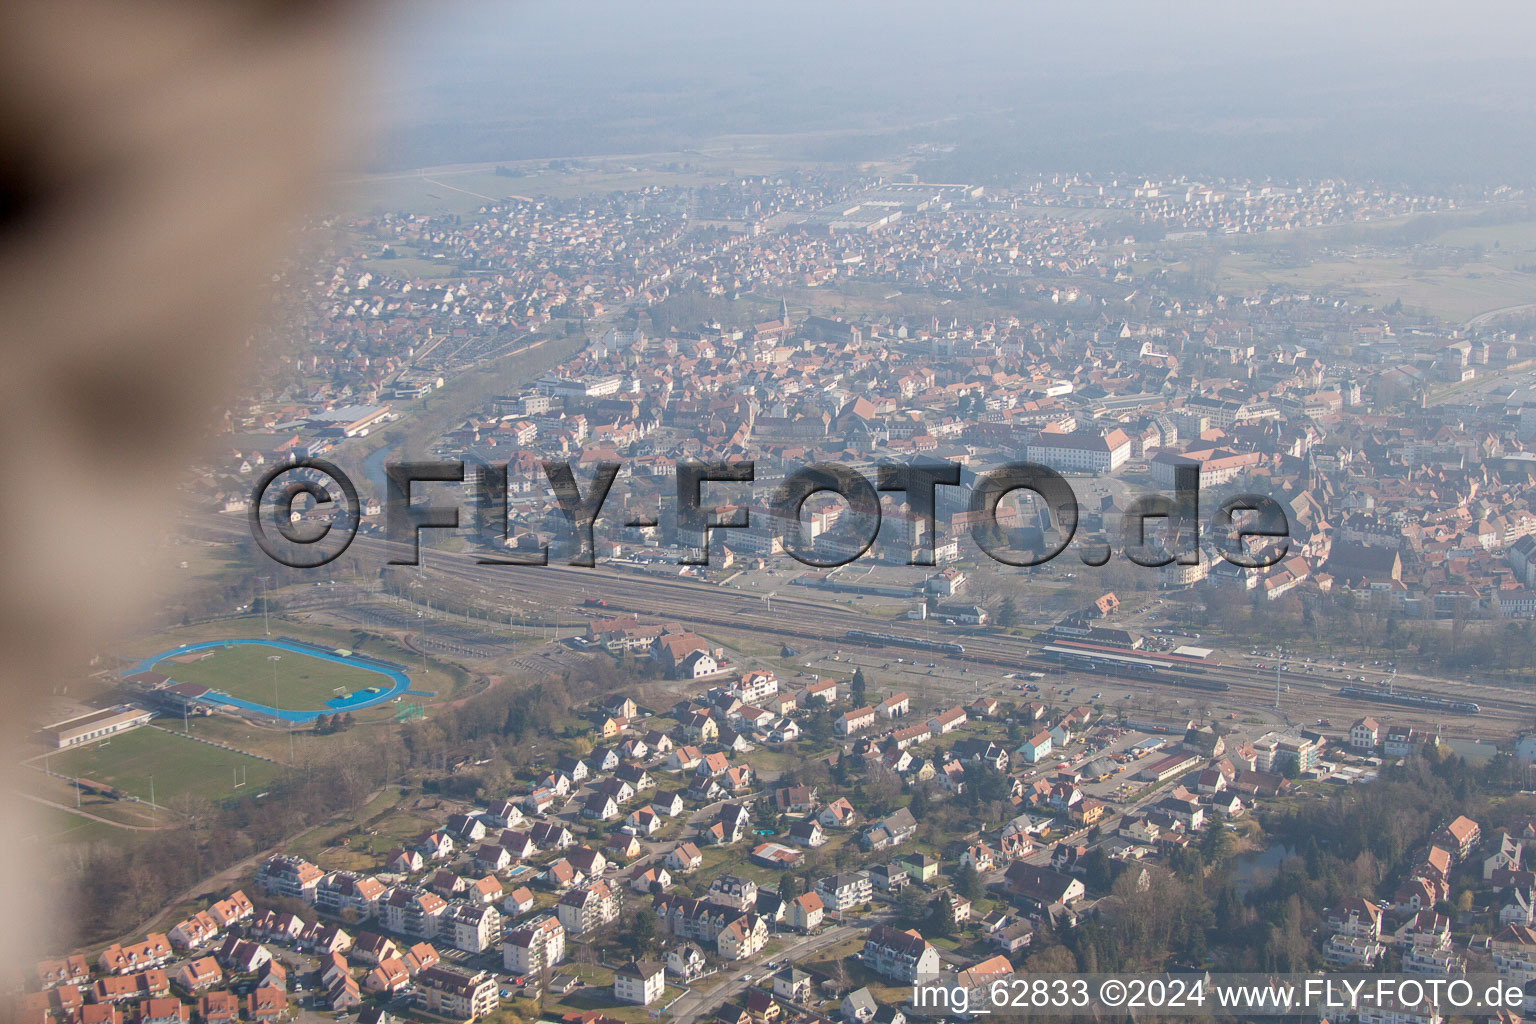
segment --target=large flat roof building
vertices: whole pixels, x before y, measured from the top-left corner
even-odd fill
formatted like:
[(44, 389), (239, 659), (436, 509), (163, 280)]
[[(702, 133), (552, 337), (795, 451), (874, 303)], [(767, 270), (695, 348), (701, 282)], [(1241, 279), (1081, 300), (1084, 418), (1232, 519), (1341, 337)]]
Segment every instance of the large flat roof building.
[(89, 743), (142, 726), (152, 719), (153, 711), (121, 706), (113, 708), (99, 710), (46, 726), (41, 730), (43, 735), (54, 740), (60, 749)]
[(1121, 430), (1116, 428), (1104, 433), (1089, 430), (1061, 433), (1045, 431), (1026, 446), (1026, 457), (1029, 461), (1043, 464), (1060, 472), (1113, 472), (1128, 460), (1132, 448), (1130, 438)]

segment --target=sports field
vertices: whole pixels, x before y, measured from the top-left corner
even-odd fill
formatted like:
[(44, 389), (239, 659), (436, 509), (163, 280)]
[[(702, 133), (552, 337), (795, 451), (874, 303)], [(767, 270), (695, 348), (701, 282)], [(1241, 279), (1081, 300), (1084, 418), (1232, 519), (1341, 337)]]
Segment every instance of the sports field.
[(196, 661), (169, 661), (160, 663), (155, 669), (179, 683), (199, 684), (230, 696), (282, 709), (309, 710), (325, 707), (327, 701), (338, 695), (337, 690), (349, 693), (385, 683), (379, 674), (356, 666), (326, 660), (290, 650), (277, 650), (263, 645), (242, 644), (235, 646), (214, 648), (211, 654)]
[(102, 841), (119, 842), (132, 838), (133, 833), (112, 825), (90, 819), (66, 810), (37, 806), (29, 809), (25, 824), (30, 831), (23, 831), (18, 837), (24, 840), (34, 839), (49, 843), (62, 845)]
[[(143, 727), (82, 748), (51, 754), (48, 766), (54, 771), (102, 782), (148, 802), (152, 774), (155, 803), (168, 805), (179, 795), (189, 794), (216, 801), (245, 792), (259, 792), (283, 771), (282, 766), (154, 728)], [(247, 789), (235, 789), (235, 782), (244, 780)]]
[(293, 640), (244, 638), (184, 645), (139, 662), (133, 672), (157, 671), (178, 684), (199, 684), (210, 689), (200, 700), (224, 706), (240, 708), (291, 723), (309, 723), (323, 714), (361, 710), (394, 700), (410, 691), (410, 680), (402, 666), (352, 655), (350, 651), (335, 651)]

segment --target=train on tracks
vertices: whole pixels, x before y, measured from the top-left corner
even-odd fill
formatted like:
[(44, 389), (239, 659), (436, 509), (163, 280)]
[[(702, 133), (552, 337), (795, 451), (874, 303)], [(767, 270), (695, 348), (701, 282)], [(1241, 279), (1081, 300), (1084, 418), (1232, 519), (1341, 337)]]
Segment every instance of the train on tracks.
[(1355, 686), (1345, 686), (1339, 690), (1339, 696), (1348, 698), (1430, 710), (1448, 711), (1465, 714), (1478, 714), (1482, 709), (1476, 702), (1455, 700), (1411, 692), (1384, 690)]
[(959, 655), (965, 652), (964, 646), (960, 643), (891, 634), (886, 634), (857, 629), (850, 629), (845, 632), (845, 638), (851, 641), (869, 644), (899, 646), (947, 654)]
[(1216, 692), (1225, 692), (1231, 690), (1230, 683), (1209, 676), (1210, 663), (1206, 659), (1168, 653), (1150, 652), (1120, 646), (1089, 643), (1052, 636), (1041, 648), (1042, 656), (1065, 666), (1107, 675), (1148, 680), (1174, 686)]

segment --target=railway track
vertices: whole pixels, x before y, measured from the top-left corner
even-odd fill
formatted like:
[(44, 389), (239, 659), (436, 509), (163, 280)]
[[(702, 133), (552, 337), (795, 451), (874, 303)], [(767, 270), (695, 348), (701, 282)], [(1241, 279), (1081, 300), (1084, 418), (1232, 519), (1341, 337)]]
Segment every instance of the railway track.
[[(870, 629), (921, 639), (931, 638), (899, 621), (873, 619), (859, 611), (781, 592), (774, 594), (769, 612), (759, 596), (695, 581), (559, 566), (516, 569), (477, 565), (473, 555), (432, 551), (426, 555), (429, 574), (490, 593), (510, 591), (520, 602), (551, 610), (568, 608), (583, 616), (621, 612), (680, 621), (698, 628), (715, 628), (836, 647), (852, 646), (843, 634), (849, 629)], [(943, 635), (965, 645), (961, 655), (929, 652), (935, 660), (990, 666), (1010, 671), (1029, 669), (1118, 685), (1114, 675), (1075, 671), (1040, 656), (1040, 643), (1026, 638), (983, 633)], [(1219, 696), (1223, 705), (1266, 707), (1274, 703), (1274, 671), (1232, 663), (1205, 670), (1232, 688)], [(1284, 677), (1292, 703), (1305, 699), (1308, 714), (1358, 714), (1384, 705), (1338, 697), (1336, 681), (1298, 673)], [(1491, 686), (1457, 683), (1456, 691), (1489, 712), (1527, 716), (1536, 715), (1536, 699), (1519, 699)], [(376, 537), (359, 536), (348, 554), (382, 561), (399, 555), (399, 547)], [(189, 520), (197, 527), (225, 536), (245, 536), (245, 521), (201, 514)], [(582, 606), (582, 596), (600, 592), (608, 607), (598, 609)], [(1415, 719), (1415, 709), (1393, 707), (1393, 717)], [(1162, 687), (1157, 681), (1123, 679), (1118, 683)], [(1169, 694), (1201, 692), (1167, 685)], [(1435, 724), (1444, 716), (1432, 715), (1425, 720)]]

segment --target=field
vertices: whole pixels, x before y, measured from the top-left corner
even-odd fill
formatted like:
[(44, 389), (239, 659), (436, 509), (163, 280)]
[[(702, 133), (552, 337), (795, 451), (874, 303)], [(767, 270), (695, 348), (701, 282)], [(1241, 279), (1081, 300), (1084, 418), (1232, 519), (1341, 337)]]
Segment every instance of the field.
[(1491, 256), (1456, 267), (1419, 267), (1405, 258), (1386, 256), (1323, 260), (1299, 267), (1278, 266), (1265, 255), (1246, 254), (1222, 260), (1220, 285), (1223, 289), (1256, 290), (1277, 284), (1300, 289), (1322, 289), (1382, 308), (1399, 299), (1405, 307), (1423, 310), (1452, 323), (1461, 322), (1485, 311), (1536, 300), (1536, 274), (1515, 270), (1513, 264), (1520, 261), (1514, 253)]
[(35, 839), (51, 844), (71, 844), (101, 841), (120, 843), (134, 834), (104, 823), (92, 820), (65, 810), (49, 807), (38, 806), (30, 808), (25, 823), (27, 830), (16, 838)]
[[(338, 687), (348, 693), (368, 687), (391, 685), (390, 680), (376, 673), (360, 668), (259, 645), (239, 645), (217, 650), (210, 656), (194, 662), (163, 661), (156, 669), (178, 682), (199, 684), (234, 697), (289, 710), (312, 710), (325, 707), (325, 702), (335, 696)], [(280, 659), (275, 663), (267, 660), (275, 654)], [(276, 683), (274, 692), (274, 663), (276, 667)]]
[[(1399, 300), (1405, 309), (1427, 313), (1451, 323), (1461, 323), (1488, 311), (1536, 302), (1536, 219), (1512, 219), (1503, 223), (1467, 224), (1464, 214), (1450, 213), (1384, 222), (1360, 230), (1354, 238), (1336, 238), (1332, 228), (1312, 228), (1196, 244), (1206, 260), (1215, 257), (1215, 283), (1222, 292), (1260, 290), (1275, 285), (1304, 290), (1314, 290), (1383, 308)], [(1199, 259), (1181, 258), (1172, 269), (1186, 271), (1196, 268)], [(1399, 236), (1418, 227), (1420, 233), (1410, 242)]]
[[(829, 138), (848, 133), (835, 131), (780, 135), (728, 135), (704, 141), (687, 152), (643, 153), (594, 157), (553, 169), (547, 160), (507, 161), (514, 175), (497, 174), (495, 164), (453, 165), (358, 177), (335, 182), (327, 192), (332, 206), (361, 215), (377, 209), (404, 210), (428, 214), (469, 214), (490, 202), (503, 202), (508, 196), (569, 198), (651, 187), (697, 187), (747, 175), (778, 174), (790, 168), (806, 166), (807, 160), (784, 156), (787, 144), (815, 146)], [(904, 164), (867, 164), (871, 173), (888, 173), (906, 168)]]
[(150, 798), (151, 775), (156, 803), (171, 805), (177, 797), (188, 795), (218, 801), (236, 794), (234, 772), (239, 768), (249, 792), (258, 792), (284, 770), (279, 765), (177, 735), (158, 728), (144, 727), (90, 746), (51, 755), (47, 764), (52, 770), (105, 783), (146, 801)]
[[(358, 656), (409, 666), (413, 688), (434, 692), (435, 697), (410, 696), (407, 700), (427, 705), (454, 696), (469, 676), (453, 663), (429, 659), (428, 671), (421, 675), (421, 656), (390, 637), (358, 628), (340, 628), (285, 617), (272, 619), (272, 632), (329, 650), (347, 648)], [(212, 641), (263, 640), (263, 616), (257, 614), (176, 627), (137, 638), (125, 644), (122, 654), (125, 660), (141, 660), (181, 646)], [(280, 754), (261, 747), (261, 737), (251, 738), (258, 730), (234, 725), (209, 728), (208, 736), (244, 749), (287, 759), (287, 739), (280, 733), (272, 734), (281, 744)], [(290, 651), (268, 650), (252, 686), (252, 703), (266, 703), (272, 699), (272, 665), (264, 661), (266, 655), (283, 655), (278, 664), (280, 693), (284, 692), (281, 675), (285, 665), (291, 662)], [(395, 705), (387, 703), (353, 712), (358, 723), (393, 721)], [(194, 666), (167, 661), (156, 670), (181, 681), (189, 675), (180, 670)], [(366, 680), (363, 686), (388, 685), (386, 677), (358, 669)], [(210, 721), (191, 723), (194, 736)], [(261, 652), (260, 645), (244, 645), (250, 652)], [(311, 710), (323, 708), (323, 701), (308, 705)], [(322, 661), (323, 666), (341, 668), (346, 666)], [(281, 603), (283, 591), (277, 591), (276, 598)], [(107, 700), (109, 693), (96, 695)], [(333, 696), (327, 689), (325, 699)]]

